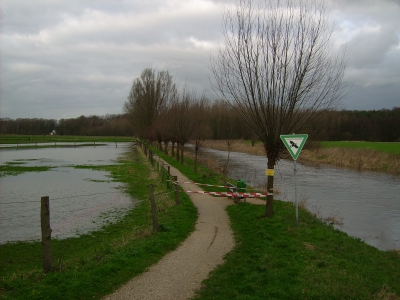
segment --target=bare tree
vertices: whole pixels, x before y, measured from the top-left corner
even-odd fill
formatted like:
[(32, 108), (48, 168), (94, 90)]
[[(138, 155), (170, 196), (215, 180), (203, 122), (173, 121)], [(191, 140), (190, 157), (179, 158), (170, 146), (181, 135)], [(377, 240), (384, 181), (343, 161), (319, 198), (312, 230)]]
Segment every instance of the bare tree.
[[(268, 168), (273, 169), (285, 150), (279, 135), (302, 131), (310, 121), (315, 120), (319, 112), (336, 106), (342, 95), (344, 67), (344, 53), (333, 54), (330, 40), (333, 29), (329, 24), (328, 16), (323, 1), (267, 0), (261, 1), (239, 0), (235, 6), (227, 10), (224, 16), (222, 25), (225, 42), (215, 57), (211, 59), (211, 68), (216, 81), (214, 88), (220, 96), (237, 109), (263, 143), (268, 161)], [(273, 194), (267, 197), (265, 216), (273, 216)], [(269, 175), (267, 186), (269, 192), (273, 192), (273, 177)]]
[(194, 131), (196, 124), (195, 112), (192, 107), (196, 100), (195, 94), (188, 92), (185, 88), (180, 94), (176, 101), (174, 101), (170, 107), (168, 114), (169, 118), (168, 125), (168, 130), (170, 135), (174, 137), (177, 143), (177, 160), (180, 160), (183, 165), (184, 161), (184, 145), (188, 142)]
[(197, 167), (199, 150), (203, 146), (205, 139), (211, 135), (211, 131), (208, 122), (208, 117), (210, 114), (210, 109), (211, 109), (208, 98), (202, 97), (200, 100), (192, 105), (192, 114), (195, 118), (195, 124), (192, 136), (195, 152), (194, 171), (197, 172)]
[(171, 101), (177, 96), (177, 89), (172, 77), (167, 71), (161, 71), (157, 72), (151, 68), (147, 68), (142, 71), (141, 76), (133, 81), (132, 87), (127, 101), (124, 105), (124, 110), (129, 116), (129, 121), (133, 124), (136, 134), (142, 137), (156, 139), (161, 143), (160, 130), (155, 126), (155, 121), (162, 111), (166, 109)]

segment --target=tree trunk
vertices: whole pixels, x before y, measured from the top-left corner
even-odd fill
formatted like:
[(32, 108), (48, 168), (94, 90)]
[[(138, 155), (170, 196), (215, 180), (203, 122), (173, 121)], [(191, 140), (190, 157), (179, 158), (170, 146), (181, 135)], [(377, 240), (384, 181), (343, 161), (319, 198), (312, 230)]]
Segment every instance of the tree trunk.
[[(274, 176), (268, 176), (267, 187), (268, 194), (266, 204), (265, 215), (263, 216), (268, 217), (272, 217), (273, 215), (273, 201), (274, 199), (273, 194)], [(274, 158), (268, 158), (268, 165), (267, 163), (268, 169), (274, 169), (276, 159)]]
[(164, 154), (168, 155), (168, 150), (169, 142), (170, 141), (166, 140), (164, 142)]
[(184, 143), (183, 143), (179, 146), (181, 147), (180, 150), (181, 154), (180, 156), (181, 160), (181, 164), (184, 164)]
[(179, 163), (180, 159), (180, 144), (181, 143), (177, 142), (176, 149), (176, 159)]
[(194, 168), (194, 172), (197, 172), (197, 167), (198, 153), (199, 149), (196, 145), (195, 150), (195, 155)]

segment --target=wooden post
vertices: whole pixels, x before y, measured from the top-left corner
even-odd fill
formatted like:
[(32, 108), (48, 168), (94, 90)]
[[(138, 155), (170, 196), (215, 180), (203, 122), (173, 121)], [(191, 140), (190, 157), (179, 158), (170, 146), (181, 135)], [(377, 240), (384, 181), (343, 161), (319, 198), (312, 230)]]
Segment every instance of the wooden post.
[(178, 182), (177, 184), (178, 179), (177, 176), (174, 176), (174, 189), (175, 197), (176, 205), (180, 205), (179, 193), (178, 186)]
[(153, 232), (157, 232), (158, 230), (158, 222), (156, 209), (156, 205), (154, 197), (153, 188), (153, 187), (151, 184), (149, 185), (150, 195), (151, 209), (152, 213), (153, 225)]
[(52, 263), (51, 242), (51, 236), (50, 217), (49, 197), (45, 196), (41, 198), (41, 221), (42, 243), (43, 265), (43, 271), (46, 273), (50, 272), (52, 267)]
[(170, 174), (170, 166), (167, 166), (168, 170), (167, 175), (167, 188), (171, 187), (169, 185), (169, 181), (171, 177)]
[(161, 162), (161, 166), (162, 178), (162, 183), (164, 180), (164, 164), (165, 163)]

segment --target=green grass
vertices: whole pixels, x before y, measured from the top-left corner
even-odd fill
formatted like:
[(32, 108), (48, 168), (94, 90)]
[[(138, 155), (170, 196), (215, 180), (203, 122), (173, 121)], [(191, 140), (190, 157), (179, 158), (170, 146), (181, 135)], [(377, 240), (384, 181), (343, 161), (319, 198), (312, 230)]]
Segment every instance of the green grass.
[[(295, 209), (291, 203), (275, 201), (275, 215), (271, 218), (262, 218), (265, 207), (241, 203), (227, 208), (236, 242), (236, 248), (226, 255), (226, 263), (216, 268), (210, 275), (197, 295), (197, 299), (400, 299), (400, 257), (397, 251), (380, 251), (325, 224), (303, 209), (299, 210), (299, 227), (295, 226)], [(53, 242), (55, 272), (44, 275), (41, 271), (41, 256), (40, 243), (14, 243), (0, 246), (0, 297), (7, 299), (99, 299), (144, 270), (183, 240), (193, 228), (196, 211), (186, 195), (180, 193), (183, 206), (163, 206), (161, 217), (162, 231), (155, 234), (143, 234), (146, 228), (151, 230), (151, 220), (148, 199), (148, 183), (156, 184), (159, 192), (164, 190), (158, 179), (150, 180), (148, 168), (135, 150), (121, 165), (96, 167), (112, 172), (114, 180), (127, 182), (127, 192), (133, 196), (144, 200), (139, 207), (134, 209), (120, 222), (107, 226), (103, 230), (78, 238)], [(193, 181), (214, 184), (223, 182), (222, 176), (201, 166), (197, 174), (193, 170), (193, 161), (187, 158), (183, 166), (170, 157), (157, 152), (172, 165), (178, 168)], [(143, 233), (131, 238), (133, 232)]]
[(374, 150), (380, 152), (398, 155), (400, 155), (400, 143), (396, 143), (374, 142), (357, 142), (337, 141), (333, 142), (329, 141), (330, 142), (326, 141), (320, 143), (323, 148), (339, 148), (344, 147), (342, 148), (359, 149), (367, 149)]
[[(194, 228), (197, 212), (187, 195), (182, 194), (180, 199), (183, 203), (179, 206), (175, 206), (173, 195), (160, 180), (150, 179), (150, 168), (135, 148), (120, 165), (94, 167), (111, 172), (113, 179), (127, 184), (125, 191), (134, 198), (143, 200), (138, 206), (133, 209), (121, 220), (114, 224), (110, 224), (95, 232), (75, 238), (52, 241), (53, 264), (53, 272), (46, 274), (42, 273), (41, 242), (28, 243), (24, 242), (0, 244), (0, 299), (99, 299), (110, 293), (120, 285), (144, 271), (168, 252), (177, 247), (181, 241), (185, 239)], [(152, 227), (148, 188), (148, 184), (153, 184), (155, 189), (160, 229), (158, 233), (152, 233)]]
[(7, 162), (6, 164), (2, 165), (0, 165), (0, 178), (6, 176), (14, 176), (27, 172), (42, 172), (47, 171), (51, 169), (51, 167), (45, 166), (22, 166), (23, 162)]
[[(271, 218), (263, 218), (265, 207), (241, 203), (227, 208), (236, 242), (236, 248), (226, 255), (226, 263), (214, 270), (208, 279), (203, 282), (203, 287), (198, 293), (196, 299), (390, 299), (399, 299), (400, 291), (400, 253), (395, 251), (381, 251), (326, 224), (304, 209), (299, 210), (299, 226), (296, 225), (294, 204), (275, 200), (274, 205), (275, 215)], [(185, 165), (181, 166), (171, 158), (166, 159), (194, 181), (214, 184), (223, 180), (221, 175), (202, 169), (197, 173), (193, 172), (192, 160), (186, 159)]]
[(383, 299), (380, 295), (388, 296), (392, 293), (400, 294), (400, 258), (397, 252), (382, 252), (323, 223), (304, 210), (300, 210), (300, 225), (296, 228), (294, 214), (294, 206), (290, 203), (275, 201), (275, 216), (268, 219), (262, 218), (264, 207), (244, 203), (227, 207), (237, 245), (235, 249), (226, 255), (226, 263), (215, 270), (205, 282), (197, 297), (199, 299), (373, 299)]

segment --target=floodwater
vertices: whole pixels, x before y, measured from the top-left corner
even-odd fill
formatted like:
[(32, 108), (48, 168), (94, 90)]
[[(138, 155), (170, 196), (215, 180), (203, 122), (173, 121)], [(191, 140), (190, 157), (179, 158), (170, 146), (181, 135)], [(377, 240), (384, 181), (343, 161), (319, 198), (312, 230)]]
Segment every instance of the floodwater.
[(103, 226), (120, 218), (135, 205), (136, 201), (123, 192), (124, 187), (121, 183), (113, 182), (108, 172), (88, 169), (74, 169), (73, 165), (103, 165), (118, 164), (117, 157), (130, 150), (131, 143), (118, 143), (118, 149), (114, 143), (102, 143), (104, 146), (68, 148), (6, 149), (0, 150), (0, 164), (9, 163), (24, 163), (20, 166), (47, 166), (52, 167), (49, 171), (41, 172), (28, 172), (13, 176), (0, 177), (0, 242), (41, 240), (40, 215), (41, 197), (49, 195), (50, 203), (50, 222), (52, 230), (52, 236), (59, 239), (77, 236), (99, 229)]
[[(396, 176), (373, 172), (360, 172), (328, 166), (321, 166), (317, 167), (304, 165), (297, 162), (297, 181), (298, 201), (306, 204), (306, 208), (321, 218), (332, 218), (341, 224), (335, 226), (353, 237), (359, 238), (369, 244), (382, 250), (400, 249), (400, 176)], [(228, 170), (228, 176), (232, 178), (243, 179), (251, 186), (266, 187), (267, 178), (265, 174), (267, 167), (267, 161), (266, 157), (252, 155), (235, 152), (231, 152)], [(276, 165), (274, 182), (275, 194), (274, 198), (286, 201), (295, 202), (295, 196), (294, 161), (282, 160)], [(203, 155), (210, 156), (221, 163), (226, 162), (228, 152), (209, 149), (203, 149)]]

